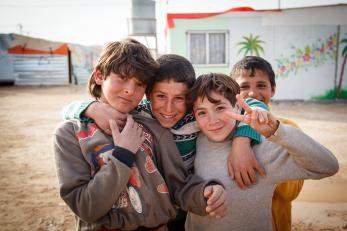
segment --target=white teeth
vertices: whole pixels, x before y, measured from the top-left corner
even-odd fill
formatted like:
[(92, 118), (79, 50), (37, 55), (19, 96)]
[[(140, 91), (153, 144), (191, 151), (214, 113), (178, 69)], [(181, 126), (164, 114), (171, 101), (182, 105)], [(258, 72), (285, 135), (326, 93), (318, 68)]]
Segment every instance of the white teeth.
[(161, 114), (162, 117), (166, 119), (171, 119), (175, 117), (175, 115), (167, 115)]

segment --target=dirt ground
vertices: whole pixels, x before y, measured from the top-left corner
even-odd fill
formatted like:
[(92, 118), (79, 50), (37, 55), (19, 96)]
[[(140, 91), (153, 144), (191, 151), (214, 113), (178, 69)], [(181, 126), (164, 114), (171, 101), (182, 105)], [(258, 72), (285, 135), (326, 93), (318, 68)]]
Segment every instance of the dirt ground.
[[(58, 195), (58, 185), (54, 167), (52, 140), (52, 132), (60, 120), (60, 111), (63, 105), (73, 100), (85, 99), (87, 95), (84, 87), (69, 86), (57, 87), (0, 87), (0, 176), (0, 230), (8, 231), (21, 230), (73, 230), (74, 226), (73, 216)], [(288, 102), (284, 103), (276, 103), (272, 106), (275, 114), (288, 117), (296, 121), (303, 130), (329, 148), (338, 158), (340, 165), (340, 170), (335, 176), (318, 181), (306, 181), (302, 192), (293, 205), (293, 230), (347, 230), (347, 104), (342, 102), (321, 104), (317, 103)]]

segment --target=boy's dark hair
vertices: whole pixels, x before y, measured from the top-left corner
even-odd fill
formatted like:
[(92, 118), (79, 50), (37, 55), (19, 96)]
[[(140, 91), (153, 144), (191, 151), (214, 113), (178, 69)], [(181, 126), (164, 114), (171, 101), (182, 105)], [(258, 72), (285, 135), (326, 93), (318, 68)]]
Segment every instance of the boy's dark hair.
[(154, 80), (155, 74), (158, 68), (158, 64), (153, 58), (150, 52), (147, 47), (137, 41), (133, 39), (128, 38), (120, 41), (110, 43), (105, 47), (101, 53), (100, 57), (93, 71), (89, 80), (88, 86), (88, 90), (91, 95), (97, 99), (101, 97), (101, 86), (95, 83), (95, 77), (96, 71), (100, 71), (102, 75), (106, 77), (112, 72), (120, 75), (126, 77), (134, 77), (147, 86), (151, 86)]
[(268, 76), (272, 89), (276, 86), (275, 78), (275, 74), (270, 63), (264, 59), (260, 57), (256, 56), (245, 56), (244, 58), (239, 61), (234, 65), (230, 74), (230, 76), (234, 79), (236, 79), (241, 73), (244, 70), (250, 71), (250, 77), (254, 76), (255, 70), (260, 70), (264, 72)]
[(228, 99), (232, 106), (235, 106), (236, 100), (236, 95), (240, 93), (240, 88), (236, 81), (230, 77), (224, 74), (218, 73), (210, 73), (208, 74), (204, 74), (199, 76), (196, 80), (193, 86), (189, 91), (187, 95), (188, 103), (193, 104), (200, 96), (203, 100), (206, 96), (211, 103), (217, 103), (220, 101), (211, 97), (211, 92), (216, 92), (222, 95), (227, 99)]
[[(194, 83), (196, 78), (194, 69), (190, 61), (183, 57), (175, 54), (167, 54), (161, 56), (156, 60), (159, 64), (159, 68), (156, 74), (155, 78), (155, 82), (174, 80), (176, 82), (183, 83), (187, 85), (188, 89), (192, 87)], [(153, 87), (149, 87), (146, 92), (149, 94)]]

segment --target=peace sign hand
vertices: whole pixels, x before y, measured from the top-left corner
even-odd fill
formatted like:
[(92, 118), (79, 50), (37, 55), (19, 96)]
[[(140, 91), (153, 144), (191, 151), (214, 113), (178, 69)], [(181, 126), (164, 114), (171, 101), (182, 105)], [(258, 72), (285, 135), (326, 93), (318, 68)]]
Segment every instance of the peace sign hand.
[(239, 95), (236, 95), (238, 105), (245, 110), (245, 115), (236, 114), (236, 113), (229, 111), (228, 112), (229, 116), (233, 119), (238, 120), (249, 125), (255, 130), (267, 138), (274, 134), (277, 129), (279, 125), (279, 123), (277, 119), (268, 111), (263, 110), (258, 108), (252, 108), (250, 107), (245, 103), (243, 98), (238, 94)]

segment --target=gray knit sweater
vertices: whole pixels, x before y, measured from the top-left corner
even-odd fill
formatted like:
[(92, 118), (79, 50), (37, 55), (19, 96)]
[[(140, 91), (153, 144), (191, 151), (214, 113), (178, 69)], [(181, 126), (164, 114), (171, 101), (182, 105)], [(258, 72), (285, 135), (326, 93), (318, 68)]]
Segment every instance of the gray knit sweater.
[(266, 171), (267, 177), (258, 177), (257, 184), (243, 190), (238, 187), (235, 182), (229, 178), (227, 168), (227, 158), (230, 147), (230, 141), (217, 143), (209, 141), (202, 133), (198, 138), (197, 145), (197, 153), (195, 161), (195, 173), (206, 179), (215, 178), (221, 180), (225, 186), (227, 191), (230, 206), (228, 215), (220, 220), (213, 219), (189, 213), (186, 222), (186, 230), (205, 231), (216, 230), (221, 231), (225, 230), (232, 231), (240, 230), (245, 231), (250, 230), (272, 230), (271, 203), (274, 190), (277, 183), (284, 181), (296, 179), (318, 179), (330, 176), (334, 174), (338, 171), (338, 164), (337, 160), (331, 152), (308, 136), (299, 130), (290, 126), (280, 125), (275, 135), (266, 140), (253, 148), (257, 159)]

